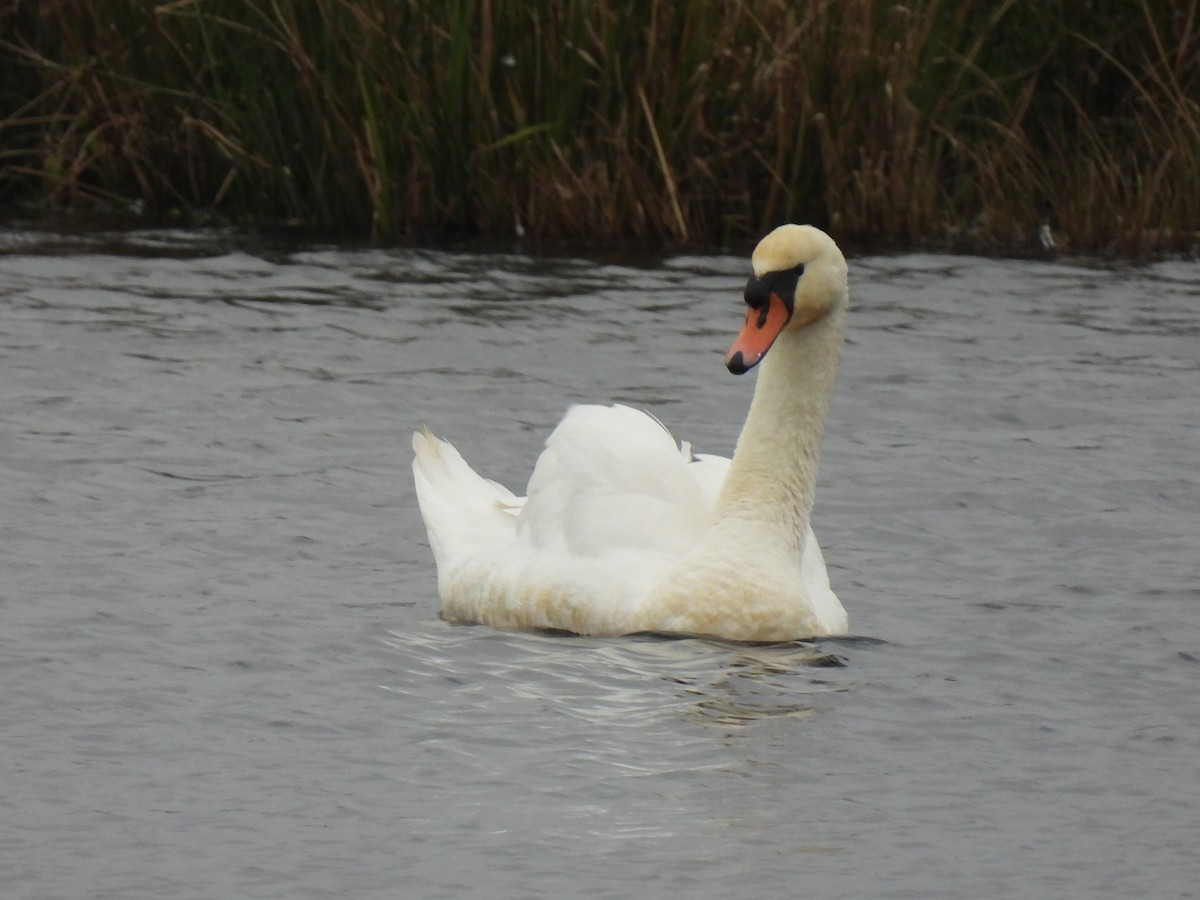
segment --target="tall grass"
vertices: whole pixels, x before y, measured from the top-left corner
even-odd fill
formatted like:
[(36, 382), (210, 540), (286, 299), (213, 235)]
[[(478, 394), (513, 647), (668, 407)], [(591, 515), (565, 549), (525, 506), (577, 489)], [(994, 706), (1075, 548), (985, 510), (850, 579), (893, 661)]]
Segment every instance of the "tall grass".
[(1200, 1), (976, 2), (845, 0), (591, 0), (443, 0), (107, 0), (19, 0), (0, 16), (0, 199), (73, 207), (145, 205), (370, 234), (378, 239), (524, 235), (536, 243), (720, 245), (744, 241), (783, 220), (816, 221), (847, 242), (899, 245), (946, 241), (977, 249), (1030, 248), (1042, 223), (1074, 250), (1137, 253), (1194, 247), (1200, 220)]

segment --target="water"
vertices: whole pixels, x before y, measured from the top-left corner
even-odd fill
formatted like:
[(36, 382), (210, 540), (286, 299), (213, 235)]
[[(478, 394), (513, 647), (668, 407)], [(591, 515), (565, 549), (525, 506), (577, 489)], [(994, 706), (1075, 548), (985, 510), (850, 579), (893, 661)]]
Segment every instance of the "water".
[(427, 422), (491, 477), (521, 487), (542, 440), (571, 401), (622, 401), (649, 409), (702, 452), (730, 452), (753, 384), (725, 374), (720, 358), (738, 324), (744, 259), (594, 260), (360, 249), (252, 247), (222, 233), (63, 237), (11, 232), (0, 239), (0, 672), (0, 882), (9, 898), (424, 897), (1195, 897), (1200, 895), (1200, 582), (1198, 578), (1200, 265), (1175, 261), (1138, 269), (932, 256), (854, 259), (848, 343), (824, 450), (815, 523), (855, 638), (755, 648), (692, 640), (562, 638), (450, 626), (436, 618), (435, 574), (409, 480), (409, 432)]

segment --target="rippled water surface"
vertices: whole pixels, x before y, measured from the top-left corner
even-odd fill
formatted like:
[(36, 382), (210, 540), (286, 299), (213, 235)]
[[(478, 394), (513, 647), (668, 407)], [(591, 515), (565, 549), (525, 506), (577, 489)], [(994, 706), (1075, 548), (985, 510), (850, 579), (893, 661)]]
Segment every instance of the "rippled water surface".
[(411, 488), (409, 433), (426, 422), (488, 475), (520, 489), (546, 434), (572, 401), (620, 401), (649, 409), (700, 452), (730, 453), (753, 385), (720, 364), (740, 318), (743, 258), (589, 259), (327, 248), (261, 248), (224, 234), (153, 233), (65, 238), (11, 232), (0, 237), (0, 741), (0, 878), (6, 897), (201, 898), (216, 897), (1200, 897), (1200, 834), (1200, 264), (1177, 262), (1133, 269), (937, 256), (851, 259), (854, 310), (822, 462), (815, 524), (855, 636), (811, 644), (740, 646), (693, 640), (563, 638), (451, 626), (438, 620), (434, 570)]

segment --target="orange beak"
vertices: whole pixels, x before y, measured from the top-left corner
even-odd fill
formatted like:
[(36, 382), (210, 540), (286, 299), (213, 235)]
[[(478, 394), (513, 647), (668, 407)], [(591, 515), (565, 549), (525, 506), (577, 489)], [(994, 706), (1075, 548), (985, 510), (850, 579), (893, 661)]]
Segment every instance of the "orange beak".
[(744, 326), (727, 354), (726, 363), (728, 369), (735, 374), (744, 374), (760, 362), (791, 317), (791, 312), (778, 294), (773, 291), (768, 294), (766, 305), (749, 309)]

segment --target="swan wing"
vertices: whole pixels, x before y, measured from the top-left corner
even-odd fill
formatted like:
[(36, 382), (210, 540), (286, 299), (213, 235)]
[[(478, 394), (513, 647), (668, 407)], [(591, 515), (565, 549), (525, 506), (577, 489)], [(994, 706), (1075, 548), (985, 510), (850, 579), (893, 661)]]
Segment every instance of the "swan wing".
[(694, 543), (707, 520), (710, 507), (690, 466), (668, 431), (652, 415), (624, 406), (583, 405), (572, 407), (547, 441), (529, 483), (528, 498), (518, 518), (517, 533), (538, 548), (570, 558), (593, 558), (629, 548), (676, 558)]
[(452, 446), (425, 431), (414, 434), (414, 476), (418, 499), (435, 558), (444, 617), (458, 621), (482, 622), (496, 627), (561, 629), (581, 633), (624, 633), (645, 629), (639, 615), (640, 604), (702, 530), (708, 512), (702, 491), (679, 447), (654, 417), (627, 407), (578, 406), (571, 409), (551, 435), (535, 467), (526, 499), (478, 475)]

